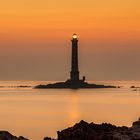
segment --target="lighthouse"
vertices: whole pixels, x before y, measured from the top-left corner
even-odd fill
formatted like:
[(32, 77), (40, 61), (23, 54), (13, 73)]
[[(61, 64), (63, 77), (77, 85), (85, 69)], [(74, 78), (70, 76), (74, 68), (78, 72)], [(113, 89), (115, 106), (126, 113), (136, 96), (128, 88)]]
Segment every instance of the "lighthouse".
[(85, 80), (85, 75), (82, 80), (79, 78), (79, 75), (80, 71), (79, 73), (78, 58), (78, 41), (77, 34), (73, 34), (71, 42), (72, 42), (72, 46), (71, 61), (71, 67), (70, 76), (70, 80), (71, 84), (80, 84), (84, 82)]
[(76, 34), (73, 34), (73, 37), (71, 41), (72, 41), (72, 50), (71, 63), (71, 67), (70, 78), (71, 82), (78, 82), (79, 80), (79, 76), (78, 61), (78, 39)]
[(63, 82), (59, 82), (51, 84), (43, 85), (38, 85), (34, 88), (48, 89), (50, 88), (54, 89), (52, 88), (59, 89), (66, 89), (64, 88), (72, 89), (87, 88), (117, 88), (114, 86), (106, 86), (102, 85), (90, 84), (89, 83), (85, 81), (85, 77), (84, 75), (82, 79), (79, 78), (79, 75), (80, 71), (79, 73), (78, 60), (78, 38), (76, 34), (73, 34), (71, 42), (72, 44), (71, 48), (72, 46), (71, 59), (71, 63), (70, 78)]

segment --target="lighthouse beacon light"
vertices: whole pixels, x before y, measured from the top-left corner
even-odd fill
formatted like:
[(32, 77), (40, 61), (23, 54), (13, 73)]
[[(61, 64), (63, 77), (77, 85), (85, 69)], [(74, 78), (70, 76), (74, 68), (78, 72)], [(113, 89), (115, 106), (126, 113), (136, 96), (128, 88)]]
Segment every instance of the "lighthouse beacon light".
[(77, 34), (73, 34), (73, 39), (77, 39)]

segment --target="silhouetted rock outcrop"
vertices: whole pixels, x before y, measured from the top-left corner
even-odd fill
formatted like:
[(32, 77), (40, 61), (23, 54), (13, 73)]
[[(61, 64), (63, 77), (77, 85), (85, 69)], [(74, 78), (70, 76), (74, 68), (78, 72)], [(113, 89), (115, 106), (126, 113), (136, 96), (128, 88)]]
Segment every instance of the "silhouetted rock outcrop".
[[(140, 118), (139, 120), (133, 123), (132, 126), (133, 127), (125, 127), (127, 126), (118, 127), (114, 125), (106, 123), (98, 124), (92, 123), (88, 123), (84, 121), (83, 120), (76, 124), (72, 127), (70, 127), (64, 130), (60, 131), (57, 132), (58, 136), (58, 138), (57, 139), (53, 139), (49, 137), (45, 137), (44, 140), (140, 140)], [(0, 131), (0, 140), (29, 140), (21, 136), (17, 137), (11, 134), (7, 131)]]
[(40, 89), (52, 89), (50, 88), (55, 89), (55, 88), (58, 89), (64, 89), (68, 88), (71, 89), (86, 88), (119, 88), (119, 87), (107, 85), (102, 85), (92, 84), (85, 82), (81, 80), (77, 82), (73, 82), (69, 80), (65, 81), (67, 82), (60, 82), (52, 84), (44, 85), (39, 85), (35, 86), (35, 88)]
[(23, 85), (18, 86), (16, 87), (23, 88), (30, 88), (32, 86)]
[(132, 86), (129, 88), (140, 88), (140, 87), (136, 86)]
[[(118, 127), (114, 125), (106, 123), (100, 124), (88, 123), (84, 121), (79, 122), (79, 123), (74, 125), (74, 126), (61, 131), (59, 131), (57, 132), (58, 136), (57, 140), (140, 140), (140, 118), (139, 121), (134, 122), (132, 127), (125, 127), (127, 126)], [(48, 139), (44, 138), (44, 140), (55, 140), (53, 139)]]
[(0, 131), (0, 140), (29, 140), (27, 139), (22, 136), (17, 137), (11, 134), (7, 131)]
[(56, 140), (49, 137), (45, 137), (44, 140)]

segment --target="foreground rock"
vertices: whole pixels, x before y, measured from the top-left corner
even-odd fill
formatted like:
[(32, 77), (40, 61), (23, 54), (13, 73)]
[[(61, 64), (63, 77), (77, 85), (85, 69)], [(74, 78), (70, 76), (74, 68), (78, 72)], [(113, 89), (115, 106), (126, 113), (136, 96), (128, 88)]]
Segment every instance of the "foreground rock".
[(21, 136), (17, 137), (11, 134), (7, 131), (0, 131), (0, 140), (29, 140)]
[[(61, 131), (58, 131), (58, 139), (56, 140), (140, 140), (140, 118), (138, 121), (133, 123), (132, 127), (128, 127), (124, 126), (122, 127), (118, 127), (114, 125), (105, 123), (101, 124), (88, 123), (84, 121), (82, 121), (79, 123), (74, 125), (74, 126)], [(46, 140), (55, 140), (47, 137), (43, 139)]]

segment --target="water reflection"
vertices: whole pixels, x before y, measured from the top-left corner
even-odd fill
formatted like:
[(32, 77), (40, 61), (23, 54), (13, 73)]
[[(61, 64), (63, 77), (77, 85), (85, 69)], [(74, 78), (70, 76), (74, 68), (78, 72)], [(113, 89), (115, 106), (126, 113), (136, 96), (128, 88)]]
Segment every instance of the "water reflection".
[(70, 125), (73, 125), (75, 121), (76, 122), (78, 120), (79, 120), (80, 113), (79, 108), (79, 99), (77, 94), (72, 94), (72, 96), (70, 98), (69, 107), (68, 112), (69, 110), (69, 121)]
[[(140, 92), (134, 92), (129, 88), (126, 87), (130, 84), (126, 83), (125, 88), (117, 89), (92, 89), (72, 91), (73, 90), (44, 90), (22, 89), (6, 89), (4, 88), (0, 89), (0, 111), (1, 109), (0, 116), (1, 116), (0, 123), (1, 124), (0, 129), (3, 130), (7, 130), (11, 132), (16, 135), (23, 135), (31, 140), (41, 140), (45, 136), (49, 136), (56, 137), (56, 131), (66, 128), (83, 119), (90, 122), (93, 121), (96, 123), (109, 122), (118, 125), (125, 125), (130, 126), (133, 121), (137, 120), (140, 115)], [(137, 81), (136, 85), (140, 86)], [(21, 81), (20, 84), (23, 85)]]

